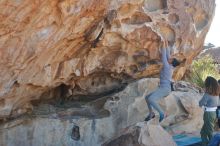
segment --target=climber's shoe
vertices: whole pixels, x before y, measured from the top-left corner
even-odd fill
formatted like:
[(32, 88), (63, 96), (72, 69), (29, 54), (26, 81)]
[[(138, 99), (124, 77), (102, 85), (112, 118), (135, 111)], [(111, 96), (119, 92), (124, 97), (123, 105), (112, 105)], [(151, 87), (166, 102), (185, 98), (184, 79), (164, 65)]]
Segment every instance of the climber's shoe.
[(161, 122), (168, 116), (164, 113), (163, 113), (159, 115), (159, 122)]
[(148, 121), (154, 118), (155, 118), (155, 113), (151, 112), (153, 113), (151, 113), (146, 117), (144, 121)]

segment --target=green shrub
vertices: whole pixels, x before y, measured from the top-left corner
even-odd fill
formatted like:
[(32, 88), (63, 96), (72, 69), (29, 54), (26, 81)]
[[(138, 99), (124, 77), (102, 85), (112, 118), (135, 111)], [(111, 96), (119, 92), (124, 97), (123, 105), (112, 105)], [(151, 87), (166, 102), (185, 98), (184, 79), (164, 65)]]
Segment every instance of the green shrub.
[(203, 88), (204, 86), (204, 82), (207, 76), (211, 76), (217, 79), (220, 79), (220, 75), (217, 69), (217, 65), (213, 63), (215, 62), (214, 61), (213, 58), (209, 55), (207, 55), (197, 60), (193, 61), (192, 66), (191, 72), (190, 75), (190, 81), (195, 84)]

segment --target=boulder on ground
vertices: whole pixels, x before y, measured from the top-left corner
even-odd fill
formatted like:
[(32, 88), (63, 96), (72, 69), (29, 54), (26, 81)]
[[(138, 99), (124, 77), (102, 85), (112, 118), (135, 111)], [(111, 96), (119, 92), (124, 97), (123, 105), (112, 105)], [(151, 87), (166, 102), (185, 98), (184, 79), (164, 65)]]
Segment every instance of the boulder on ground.
[(157, 124), (150, 122), (141, 122), (143, 123), (138, 123), (122, 130), (122, 132), (116, 137), (109, 140), (103, 144), (101, 145), (104, 146), (176, 146), (176, 144), (173, 140), (171, 135), (164, 130), (157, 122)]

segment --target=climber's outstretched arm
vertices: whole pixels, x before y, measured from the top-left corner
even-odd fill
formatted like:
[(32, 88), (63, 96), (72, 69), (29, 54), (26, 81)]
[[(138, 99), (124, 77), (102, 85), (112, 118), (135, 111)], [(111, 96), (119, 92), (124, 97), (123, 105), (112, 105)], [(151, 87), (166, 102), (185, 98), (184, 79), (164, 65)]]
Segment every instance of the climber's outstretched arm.
[(164, 66), (169, 66), (168, 59), (168, 58), (170, 55), (169, 51), (170, 53), (169, 49), (170, 50), (168, 47), (168, 45), (167, 41), (164, 41), (164, 43), (161, 49), (162, 57), (162, 61)]

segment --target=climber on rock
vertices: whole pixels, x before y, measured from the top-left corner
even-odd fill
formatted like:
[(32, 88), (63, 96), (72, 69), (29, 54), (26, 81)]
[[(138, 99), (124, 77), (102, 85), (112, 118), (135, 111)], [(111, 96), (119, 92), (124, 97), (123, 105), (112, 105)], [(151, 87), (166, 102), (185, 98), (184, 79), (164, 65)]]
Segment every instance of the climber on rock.
[(168, 46), (168, 42), (166, 41), (164, 41), (164, 43), (161, 49), (163, 66), (161, 71), (160, 72), (160, 84), (158, 88), (154, 91), (146, 96), (145, 99), (146, 100), (149, 111), (149, 115), (145, 118), (145, 121), (149, 121), (151, 119), (155, 117), (155, 113), (153, 112), (153, 108), (157, 111), (159, 112), (159, 122), (160, 122), (165, 118), (165, 114), (164, 112), (157, 102), (160, 99), (164, 97), (168, 96), (171, 91), (171, 83), (173, 71), (174, 68), (180, 64), (180, 62), (175, 58), (170, 57), (170, 49)]

